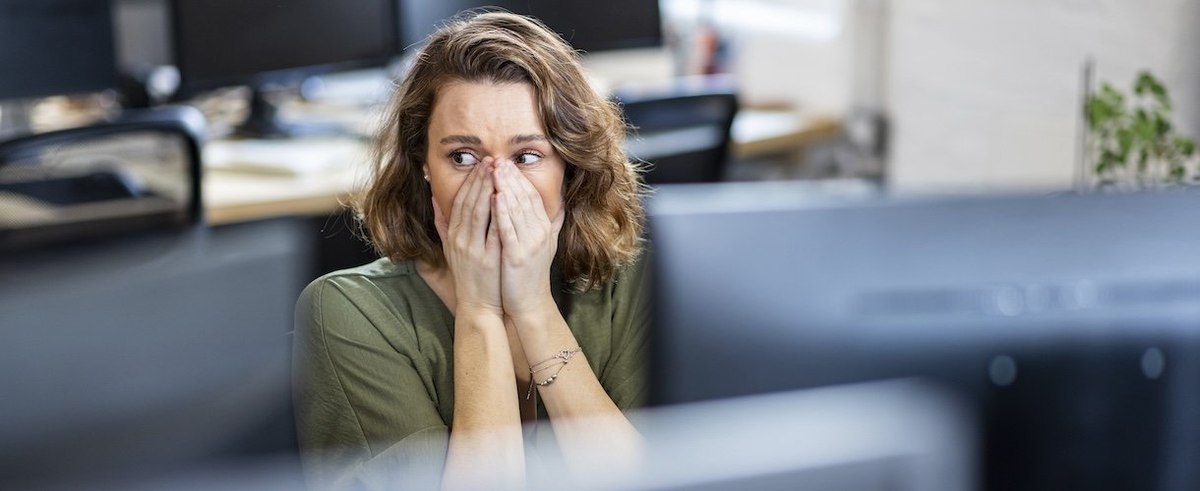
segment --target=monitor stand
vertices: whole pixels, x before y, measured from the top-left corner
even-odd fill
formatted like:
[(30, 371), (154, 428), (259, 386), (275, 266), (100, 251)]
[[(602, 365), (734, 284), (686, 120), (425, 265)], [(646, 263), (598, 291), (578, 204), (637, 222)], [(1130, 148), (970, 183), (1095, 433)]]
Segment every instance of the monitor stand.
[(233, 137), (260, 139), (277, 139), (307, 136), (334, 135), (344, 135), (348, 133), (343, 125), (332, 122), (308, 122), (298, 123), (281, 121), (277, 104), (268, 99), (267, 93), (272, 90), (257, 86), (252, 86), (249, 104), (249, 114), (246, 119), (233, 130)]

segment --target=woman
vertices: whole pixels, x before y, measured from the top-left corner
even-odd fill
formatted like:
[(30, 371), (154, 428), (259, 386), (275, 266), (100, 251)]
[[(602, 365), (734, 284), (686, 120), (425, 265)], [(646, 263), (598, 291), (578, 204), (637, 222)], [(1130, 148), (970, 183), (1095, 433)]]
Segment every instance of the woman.
[[(525, 443), (556, 445), (568, 469), (580, 470), (604, 454), (606, 465), (635, 461), (641, 438), (622, 413), (644, 399), (648, 312), (640, 242), (644, 219), (638, 174), (622, 151), (624, 129), (618, 110), (589, 87), (572, 48), (537, 21), (507, 13), (487, 13), (453, 21), (430, 37), (398, 89), (376, 143), (376, 169), (370, 186), (355, 205), (383, 260), (318, 278), (302, 293), (297, 310), (298, 428), (309, 477), (322, 485), (356, 482), (386, 486), (399, 468), (439, 468), (443, 487), (520, 487), (525, 481)], [(549, 419), (552, 429), (523, 435), (522, 423)]]

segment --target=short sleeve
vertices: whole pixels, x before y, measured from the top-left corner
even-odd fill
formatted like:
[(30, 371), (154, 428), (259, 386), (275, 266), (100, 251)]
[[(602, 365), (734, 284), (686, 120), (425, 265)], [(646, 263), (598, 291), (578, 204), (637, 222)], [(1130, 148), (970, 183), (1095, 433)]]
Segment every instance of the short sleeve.
[[(414, 357), (395, 348), (377, 328), (373, 312), (387, 310), (372, 304), (382, 301), (367, 295), (353, 283), (328, 277), (316, 280), (305, 289), (297, 302), (293, 362), (297, 427), (305, 474), (310, 486), (320, 489), (392, 489), (404, 484), (422, 488), (436, 487), (444, 464), (449, 433), (428, 385), (412, 362)], [(401, 324), (404, 320), (393, 317), (388, 319)], [(406, 332), (406, 326), (398, 326), (401, 333)]]
[(618, 275), (612, 287), (612, 323), (613, 349), (612, 356), (600, 376), (601, 383), (617, 407), (624, 411), (644, 405), (648, 396), (649, 374), (649, 331), (652, 317), (650, 291), (649, 252), (644, 252)]

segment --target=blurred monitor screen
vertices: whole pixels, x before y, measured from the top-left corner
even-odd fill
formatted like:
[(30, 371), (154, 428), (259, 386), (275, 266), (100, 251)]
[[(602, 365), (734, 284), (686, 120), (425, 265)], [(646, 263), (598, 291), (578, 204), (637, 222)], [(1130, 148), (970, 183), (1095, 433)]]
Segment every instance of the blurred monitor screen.
[(209, 229), (195, 227), (186, 231), (144, 232), (135, 236), (60, 245), (0, 256), (0, 298), (5, 340), (0, 346), (0, 388), (8, 399), (0, 408), (0, 489), (133, 489), (99, 486), (93, 481), (180, 471), (214, 462), (255, 458), (296, 458), (289, 388), (289, 359), (293, 304), (306, 279), (310, 258), (303, 221), (282, 219)]
[(0, 100), (29, 98), (102, 91), (116, 86), (116, 73), (111, 8), (109, 0), (0, 0), (0, 65), (6, 74), (0, 78)]
[(491, 2), (452, 0), (443, 2), (400, 0), (403, 12), (405, 46), (412, 46), (420, 43), (447, 19), (465, 10), (492, 7), (498, 7), (515, 13), (534, 16), (558, 33), (576, 49), (588, 52), (658, 46), (662, 44), (661, 14), (657, 0), (619, 0), (609, 1), (559, 0), (503, 0)]
[[(966, 404), (935, 387), (913, 380), (894, 380), (777, 393), (655, 408), (635, 413), (633, 418), (646, 440), (645, 466), (612, 489), (645, 490), (717, 490), (860, 491), (873, 490), (968, 491), (977, 489), (976, 425)], [(738, 449), (734, 452), (712, 451), (719, 448)]]
[(1195, 463), (1200, 457), (1200, 303), (1200, 230), (1189, 226), (1200, 209), (1200, 194), (1193, 192), (1128, 195), (1005, 197), (929, 200), (844, 199), (820, 195), (804, 184), (738, 184), (659, 189), (653, 202), (650, 219), (657, 287), (653, 399), (661, 405), (899, 377), (922, 377), (972, 401), (983, 426), (983, 472), (989, 489), (1196, 489), (1200, 484)]
[(395, 3), (389, 0), (288, 0), (173, 0), (175, 61), (179, 68), (184, 91), (191, 91), (230, 85), (253, 85), (270, 82), (294, 81), (298, 77), (323, 71), (385, 64), (396, 52), (398, 23), (395, 17)]

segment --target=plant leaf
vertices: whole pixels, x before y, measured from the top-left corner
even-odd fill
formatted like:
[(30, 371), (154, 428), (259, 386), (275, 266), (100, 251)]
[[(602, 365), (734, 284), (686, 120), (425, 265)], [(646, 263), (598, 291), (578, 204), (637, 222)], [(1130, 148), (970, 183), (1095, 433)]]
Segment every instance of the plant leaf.
[(1134, 133), (1138, 144), (1143, 145), (1150, 145), (1156, 138), (1156, 126), (1157, 126), (1145, 109), (1140, 108), (1135, 111), (1131, 129)]
[(1100, 157), (1095, 169), (1098, 174), (1104, 174), (1124, 166), (1125, 162), (1118, 154), (1109, 149), (1104, 149), (1101, 153)]
[(1164, 115), (1159, 115), (1154, 119), (1155, 133), (1156, 139), (1162, 139), (1168, 136), (1172, 129), (1172, 126), (1169, 120)]
[(1087, 101), (1087, 109), (1090, 129), (1094, 132), (1099, 131), (1111, 121), (1115, 119), (1116, 112), (1109, 103), (1105, 99), (1094, 96)]
[(1176, 138), (1176, 144), (1185, 157), (1193, 157), (1196, 153), (1197, 146), (1195, 141), (1191, 138), (1180, 136)]
[(1133, 146), (1136, 135), (1130, 128), (1120, 128), (1116, 130), (1117, 148), (1117, 153), (1123, 161), (1127, 159)]
[(1122, 93), (1109, 83), (1103, 83), (1098, 96), (1106, 102), (1111, 107), (1116, 108), (1120, 108), (1124, 107), (1125, 101), (1125, 97)]
[(1185, 168), (1180, 165), (1176, 165), (1171, 168), (1169, 173), (1168, 180), (1177, 183), (1183, 180), (1185, 176)]
[(1171, 105), (1170, 100), (1165, 87), (1154, 75), (1147, 71), (1143, 71), (1138, 74), (1135, 84), (1135, 93), (1138, 95), (1150, 95), (1154, 97), (1158, 103), (1169, 110)]

